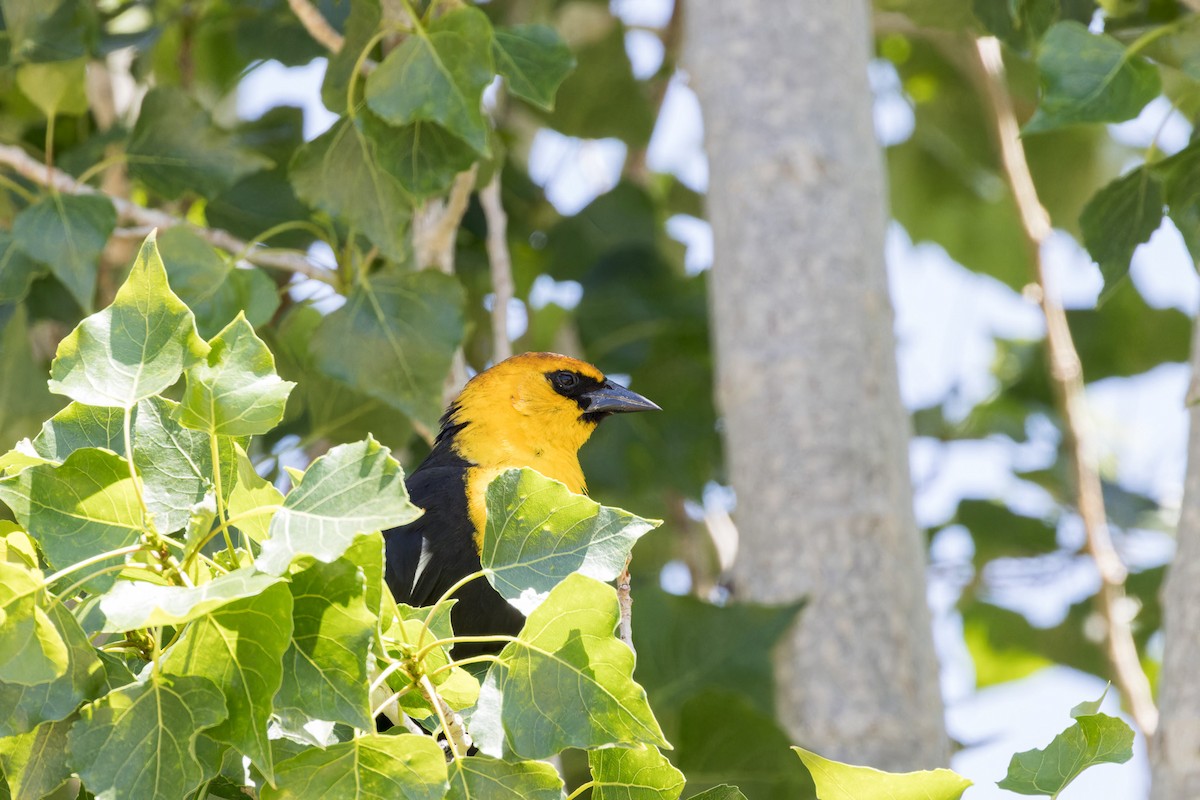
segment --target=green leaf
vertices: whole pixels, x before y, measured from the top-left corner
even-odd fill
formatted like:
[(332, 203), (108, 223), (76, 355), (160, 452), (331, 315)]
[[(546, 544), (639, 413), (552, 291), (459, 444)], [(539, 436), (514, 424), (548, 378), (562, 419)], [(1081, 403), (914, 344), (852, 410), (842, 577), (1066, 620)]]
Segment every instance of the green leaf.
[(310, 554), (325, 563), (332, 562), (343, 554), (358, 534), (387, 529), (410, 522), (420, 516), (421, 510), (409, 502), (402, 470), (387, 449), (370, 437), (364, 441), (335, 447), (312, 463), (299, 483), (286, 496), (282, 507), (271, 520), (269, 538), (264, 542), (257, 562), (260, 570), (282, 575), (294, 557)]
[(13, 60), (36, 62), (58, 61), (81, 57), (87, 54), (92, 22), (90, 4), (77, 0), (1, 0), (0, 4), (11, 43)]
[(46, 594), (41, 571), (12, 563), (0, 562), (0, 682), (32, 686), (52, 681), (65, 673), (68, 665), (67, 646), (44, 609)]
[(527, 468), (508, 470), (492, 480), (487, 489), (487, 523), (482, 542), (481, 562), (490, 583), (507, 600), (527, 615), (567, 576), (576, 572), (601, 581), (611, 581), (621, 573), (637, 540), (662, 522), (644, 519), (619, 509), (602, 506), (583, 495), (572, 494), (564, 485)]
[(0, 718), (0, 738), (27, 733), (43, 722), (62, 720), (72, 714), (81, 702), (103, 692), (106, 678), (105, 670), (87, 636), (69, 610), (60, 603), (46, 612), (66, 644), (68, 664), (65, 673), (51, 682), (30, 686), (0, 682), (0, 708), (7, 710)]
[(25, 297), (32, 282), (47, 272), (47, 267), (26, 255), (17, 245), (11, 233), (7, 231), (0, 231), (0, 304), (19, 302)]
[(1110, 287), (1127, 274), (1133, 254), (1138, 245), (1148, 241), (1161, 224), (1164, 207), (1164, 199), (1161, 185), (1146, 167), (1141, 167), (1114, 181), (1094, 195), (1082, 212), (1080, 220), (1084, 243), (1092, 257), (1100, 267), (1106, 286)]
[(400, 127), (390, 126), (366, 109), (360, 115), (363, 133), (371, 140), (380, 166), (397, 180), (409, 194), (417, 198), (425, 198), (445, 193), (449, 190), (457, 174), (469, 168), (477, 160), (474, 151), (460, 139), (451, 134), (437, 124), (419, 121)]
[(594, 783), (592, 794), (593, 800), (674, 800), (680, 796), (684, 787), (684, 776), (655, 747), (641, 749), (609, 748), (589, 752), (589, 764)]
[(86, 57), (72, 60), (23, 65), (18, 68), (16, 78), (19, 88), (42, 112), (48, 119), (59, 114), (76, 115), (84, 113), (89, 109), (85, 90), (86, 82)]
[(90, 791), (99, 797), (112, 798), (183, 798), (205, 779), (205, 770), (196, 758), (195, 744), (198, 733), (226, 718), (223, 696), (210, 680), (199, 677), (167, 677), (151, 673), (148, 681), (119, 689), (84, 707), (80, 719), (70, 731), (68, 745), (72, 765)]
[[(141, 534), (142, 511), (128, 466), (120, 457), (104, 450), (85, 448), (74, 452), (60, 465), (37, 465), (0, 481), (0, 497), (25, 529), (32, 532), (51, 567), (62, 567), (136, 542)], [(110, 574), (95, 578), (89, 585), (98, 591), (107, 588), (114, 580)], [(111, 563), (103, 561), (96, 569)]]
[[(329, 315), (313, 335), (312, 354), (318, 369), (360, 392), (407, 413), (430, 430), (436, 430), (442, 407), (442, 386), (457, 348), (463, 342), (465, 294), (456, 279), (431, 269), (414, 272), (389, 271), (371, 276), (355, 286), (343, 307)], [(352, 340), (356, 347), (345, 347)]]
[(72, 402), (42, 425), (41, 432), (32, 440), (33, 450), (48, 460), (60, 463), (78, 449), (90, 447), (110, 450), (119, 455), (124, 455), (123, 427), (124, 411), (118, 408), (86, 405), (76, 402)]
[(222, 691), (229, 714), (227, 721), (206, 731), (206, 735), (219, 742), (227, 743), (248, 756), (270, 782), (275, 778), (272, 753), (267, 736), (268, 722), (273, 709), (273, 699), (282, 682), (284, 654), (291, 640), (292, 596), (286, 585), (274, 584), (253, 595), (226, 604), (197, 619), (186, 628), (179, 642), (166, 653), (163, 662), (164, 673), (180, 675), (197, 675), (211, 680)]
[(1041, 101), (1035, 113), (1021, 131), (1025, 134), (1038, 133), (1078, 123), (1119, 122), (1135, 117), (1147, 103), (1159, 94), (1161, 85), (1157, 68), (1140, 57), (1129, 55), (1122, 44), (1106, 34), (1092, 34), (1083, 24), (1073, 21), (1062, 21), (1051, 27), (1042, 40), (1037, 59), (1043, 90)]
[(160, 86), (151, 90), (144, 99), (127, 151), (130, 175), (167, 199), (176, 199), (188, 193), (196, 193), (206, 197), (215, 196), (249, 174), (271, 166), (270, 160), (238, 144), (233, 136), (214, 127), (209, 114), (201, 108), (182, 90), (171, 87)]
[(12, 233), (15, 244), (28, 257), (47, 265), (55, 276), (67, 289), (85, 313), (92, 311), (99, 257), (116, 224), (116, 212), (111, 202), (102, 196), (88, 195), (65, 195), (54, 193), (25, 208), (13, 218)]
[(958, 800), (972, 782), (947, 769), (941, 769), (904, 773), (887, 773), (869, 767), (855, 766), (832, 761), (799, 747), (793, 748), (815, 781), (819, 800), (860, 800), (866, 797), (886, 797), (890, 800)]
[(423, 30), (419, 27), (372, 72), (366, 82), (366, 100), (371, 109), (389, 123), (400, 126), (422, 120), (437, 123), (469, 144), (480, 154), (488, 154), (487, 127), (481, 107), (483, 89), (491, 82), (494, 74), (491, 54), (492, 26), (483, 12), (472, 7), (462, 7), (443, 15)]
[(23, 305), (0, 307), (0, 450), (6, 449), (21, 439), (36, 433), (41, 422), (62, 406), (62, 399), (49, 393), (45, 383), (45, 366), (35, 362), (31, 346), (28, 313)]
[(284, 679), (275, 700), (276, 709), (285, 722), (301, 728), (310, 718), (340, 722), (365, 730), (371, 730), (367, 661), (377, 619), (367, 606), (365, 578), (361, 569), (346, 557), (327, 564), (318, 562), (292, 575), (290, 586), (293, 602), (293, 629), (290, 644), (284, 656)]
[(380, 168), (375, 142), (365, 134), (362, 119), (342, 119), (322, 135), (297, 150), (289, 169), (293, 187), (301, 200), (360, 231), (388, 258), (398, 261), (406, 260), (405, 232), (411, 212), (411, 201), (401, 184), (388, 172)]
[[(188, 524), (194, 507), (212, 489), (213, 477), (212, 450), (208, 435), (184, 428), (177, 422), (178, 404), (159, 397), (153, 397), (138, 404), (134, 425), (134, 462), (142, 479), (145, 499), (157, 530), (165, 533), (180, 530)], [(221, 436), (216, 444), (223, 492), (228, 498), (236, 473), (234, 446), (232, 438)]]
[(1091, 766), (1104, 763), (1122, 764), (1132, 759), (1133, 730), (1122, 720), (1097, 712), (1103, 696), (1097, 702), (1078, 705), (1071, 711), (1076, 722), (1054, 738), (1045, 749), (1035, 749), (1015, 754), (1010, 763), (1007, 776), (997, 784), (1000, 788), (1024, 795), (1047, 795), (1057, 797), (1078, 775)]
[(267, 588), (281, 582), (281, 578), (254, 572), (251, 568), (242, 568), (218, 577), (207, 583), (194, 587), (163, 585), (140, 581), (120, 581), (100, 599), (100, 608), (105, 617), (104, 632), (121, 632), (162, 625), (178, 626), (203, 616), (231, 602), (260, 594)]
[(621, 24), (611, 24), (604, 37), (576, 47), (577, 67), (559, 87), (554, 112), (547, 118), (551, 127), (567, 135), (589, 138), (617, 137), (635, 148), (648, 144), (655, 123), (655, 109), (648, 100), (645, 85), (635, 78), (625, 46), (625, 30)]
[(561, 800), (563, 793), (563, 781), (553, 766), (545, 762), (533, 761), (509, 762), (477, 754), (449, 764), (449, 780), (450, 788), (445, 800)]
[(250, 516), (245, 516), (252, 510), (266, 507), (282, 505), (284, 497), (273, 484), (259, 476), (252, 463), (240, 446), (234, 445), (237, 459), (237, 480), (228, 500), (228, 512), (230, 517), (241, 517), (235, 527), (257, 542), (261, 542), (267, 538), (274, 509)]
[(210, 341), (207, 361), (195, 364), (186, 371), (186, 387), (177, 417), (184, 426), (209, 433), (230, 436), (247, 436), (266, 433), (275, 427), (283, 417), (288, 395), (295, 384), (280, 379), (276, 373), (274, 358), (264, 342), (258, 337), (242, 312)]
[(207, 346), (197, 335), (191, 311), (169, 289), (166, 274), (152, 233), (145, 241), (126, 281), (119, 290), (112, 305), (82, 321), (59, 345), (56, 357), (51, 367), (50, 390), (86, 404), (127, 408), (170, 387), (177, 381), (184, 368), (207, 352)]
[(392, 736), (369, 734), (323, 749), (310, 749), (277, 765), (275, 788), (263, 786), (261, 800), (307, 800), (318, 797), (329, 800), (441, 800), (447, 791), (447, 769), (443, 752), (430, 737), (408, 734)]
[(590, 748), (613, 744), (650, 744), (669, 748), (647, 702), (645, 692), (632, 678), (634, 654), (612, 634), (618, 620), (617, 594), (610, 586), (574, 573), (561, 582), (528, 618), (518, 641), (509, 643), (501, 653), (501, 662), (492, 666), (490, 677), (502, 695), (500, 717), (511, 751), (524, 758), (541, 759), (568, 747)]
[(1161, 181), (1165, 200), (1168, 206), (1170, 217), (1178, 229), (1195, 260), (1200, 252), (1200, 145), (1192, 144), (1180, 152), (1148, 167), (1153, 175)]
[(344, 41), (340, 50), (330, 56), (321, 89), (322, 100), (328, 110), (340, 114), (345, 113), (349, 101), (348, 94), (349, 84), (353, 79), (356, 83), (357, 94), (361, 94), (362, 82), (356, 70), (359, 57), (379, 30), (382, 16), (378, 0), (351, 0), (349, 11), (344, 30)]
[(176, 226), (163, 231), (158, 238), (158, 245), (167, 270), (170, 286), (194, 313), (199, 335), (207, 339), (215, 335), (242, 311), (252, 326), (264, 325), (270, 320), (280, 304), (274, 281), (261, 268), (241, 269), (234, 266), (231, 259), (224, 257), (196, 234), (184, 226)]
[(559, 86), (575, 66), (575, 60), (569, 48), (553, 27), (537, 24), (522, 24), (495, 29), (492, 50), (497, 72), (504, 77), (511, 93), (548, 111), (553, 111), (555, 94)]
[(44, 798), (54, 792), (70, 778), (72, 772), (65, 758), (68, 731), (75, 721), (74, 716), (61, 720), (42, 723), (32, 730), (20, 736), (0, 739), (0, 772), (8, 781), (13, 797), (19, 800)]
[(689, 800), (747, 800), (745, 795), (736, 787), (724, 784), (710, 788), (710, 789), (692, 796)]

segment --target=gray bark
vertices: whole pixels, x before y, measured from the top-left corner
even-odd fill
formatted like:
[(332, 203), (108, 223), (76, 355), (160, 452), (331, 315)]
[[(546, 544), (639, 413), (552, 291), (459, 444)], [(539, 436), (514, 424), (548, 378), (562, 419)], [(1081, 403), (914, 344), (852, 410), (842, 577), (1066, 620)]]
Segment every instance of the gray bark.
[(948, 752), (925, 587), (924, 545), (913, 518), (907, 451), (909, 424), (899, 398), (891, 312), (883, 256), (886, 209), (881, 157), (873, 133), (867, 70), (870, 30), (867, 4), (861, 0), (696, 1), (687, 5), (685, 63), (703, 107), (711, 175), (708, 201), (716, 248), (711, 280), (718, 382), (741, 544), (735, 579), (739, 598), (772, 603), (807, 596), (809, 603), (778, 656), (778, 700), (781, 719), (796, 741), (828, 757), (890, 770), (912, 770), (945, 764)]
[(1152, 800), (1192, 800), (1200, 796), (1200, 411), (1195, 403), (1200, 397), (1200, 329), (1200, 324), (1194, 329), (1192, 347), (1192, 384), (1188, 397), (1190, 405), (1190, 429), (1187, 472), (1181, 516), (1177, 533), (1177, 549), (1169, 570), (1163, 593), (1164, 657), (1159, 685), (1159, 724), (1152, 752), (1153, 769)]

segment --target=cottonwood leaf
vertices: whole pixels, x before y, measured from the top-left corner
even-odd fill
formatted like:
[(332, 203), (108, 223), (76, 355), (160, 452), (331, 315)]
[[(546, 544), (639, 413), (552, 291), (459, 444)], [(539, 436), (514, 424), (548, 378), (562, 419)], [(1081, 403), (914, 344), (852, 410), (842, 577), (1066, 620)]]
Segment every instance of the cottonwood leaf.
[(231, 258), (223, 256), (195, 233), (184, 226), (176, 226), (163, 231), (158, 238), (158, 246), (166, 267), (171, 288), (184, 301), (194, 314), (199, 335), (207, 339), (215, 335), (242, 311), (252, 326), (263, 325), (270, 321), (280, 303), (275, 282), (260, 268), (243, 269), (235, 267)]
[[(17, 474), (0, 480), (0, 499), (10, 508), (20, 524), (34, 535), (51, 567), (62, 567), (137, 542), (142, 529), (142, 511), (128, 465), (112, 452), (91, 448), (83, 448), (72, 453), (61, 465), (45, 464), (32, 466)], [(112, 585), (113, 575), (102, 575), (88, 582), (93, 591), (102, 591)], [(118, 562), (115, 558), (98, 563), (95, 570)]]
[(74, 712), (82, 701), (96, 696), (104, 691), (106, 672), (86, 634), (69, 610), (61, 604), (57, 604), (46, 611), (67, 646), (67, 668), (61, 676), (49, 682), (31, 686), (0, 682), (0, 707), (6, 710), (0, 717), (0, 738), (22, 734), (32, 730), (41, 723), (62, 720)]
[(641, 748), (610, 748), (589, 751), (589, 765), (594, 783), (592, 794), (593, 800), (675, 800), (681, 795), (685, 782), (683, 774), (670, 763), (655, 747)]
[(332, 562), (343, 554), (358, 534), (387, 529), (410, 522), (423, 513), (408, 500), (403, 472), (386, 447), (369, 437), (364, 441), (335, 447), (312, 463), (299, 484), (294, 486), (271, 521), (269, 538), (264, 542), (257, 562), (260, 570), (281, 575), (296, 556), (310, 555), (324, 562)]
[(261, 793), (262, 800), (307, 800), (318, 797), (329, 800), (441, 800), (447, 791), (447, 771), (444, 754), (431, 737), (410, 734), (388, 735), (369, 734), (322, 749), (310, 749), (276, 765), (276, 787), (264, 786)]
[[(369, 276), (353, 288), (345, 305), (328, 316), (312, 336), (311, 345), (315, 365), (325, 374), (416, 419), (430, 430), (436, 430), (442, 406), (442, 385), (465, 333), (465, 293), (457, 280), (433, 269), (413, 272), (388, 271)], [(347, 348), (346, 342), (355, 342), (354, 348)]]
[(214, 127), (210, 115), (181, 90), (173, 87), (160, 86), (150, 90), (144, 99), (126, 152), (130, 175), (167, 199), (176, 199), (187, 193), (196, 193), (206, 197), (215, 196), (249, 174), (272, 166), (270, 160), (238, 144), (233, 136)]
[(448, 192), (457, 174), (469, 168), (476, 161), (476, 154), (467, 144), (435, 123), (420, 121), (398, 127), (387, 124), (365, 108), (360, 114), (364, 133), (373, 141), (379, 165), (391, 175), (415, 198), (425, 198)]
[(813, 777), (819, 800), (860, 800), (867, 797), (885, 797), (889, 800), (958, 800), (972, 782), (947, 769), (902, 773), (888, 773), (868, 767), (850, 765), (829, 760), (800, 747), (792, 747)]
[(357, 100), (349, 98), (349, 83), (355, 81), (357, 94), (361, 94), (362, 87), (357, 64), (359, 57), (379, 30), (382, 17), (379, 0), (354, 0), (350, 5), (344, 29), (344, 40), (341, 49), (329, 56), (321, 89), (321, 97), (326, 108), (335, 113), (345, 113), (348, 104)]
[[(160, 397), (153, 397), (139, 402), (134, 422), (134, 462), (142, 479), (145, 499), (157, 529), (164, 533), (180, 530), (188, 524), (194, 506), (204, 498), (213, 485), (212, 447), (207, 435), (181, 426), (176, 420), (179, 404)], [(233, 439), (218, 435), (217, 452), (223, 494), (228, 498), (236, 477), (236, 465)]]
[(575, 66), (575, 60), (569, 48), (554, 28), (539, 24), (522, 24), (495, 29), (493, 41), (493, 56), (497, 72), (506, 79), (509, 92), (548, 111), (553, 111), (555, 95), (559, 86)]
[(99, 406), (90, 406), (73, 401), (44, 423), (40, 432), (32, 441), (33, 449), (46, 459), (60, 463), (78, 449), (90, 447), (110, 450), (119, 455), (124, 455), (123, 425), (125, 412), (119, 408)]
[(92, 311), (95, 291), (98, 259), (116, 224), (116, 212), (111, 202), (105, 197), (93, 195), (67, 195), (54, 193), (21, 210), (12, 221), (12, 237), (17, 247), (29, 258), (45, 264), (67, 289), (86, 314)]
[(365, 730), (371, 729), (367, 660), (377, 620), (367, 606), (364, 575), (353, 561), (342, 557), (328, 564), (318, 562), (292, 575), (290, 586), (293, 603), (293, 626), (290, 643), (283, 659), (284, 678), (275, 700), (276, 709), (286, 724), (299, 728), (311, 719), (341, 722)]
[(32, 730), (20, 736), (0, 739), (0, 773), (8, 782), (14, 800), (37, 799), (44, 798), (54, 792), (70, 778), (72, 771), (65, 758), (68, 731), (76, 719), (72, 716), (62, 720), (42, 723)]
[(191, 311), (171, 292), (153, 233), (144, 242), (128, 277), (109, 307), (86, 318), (60, 343), (51, 368), (50, 390), (86, 404), (127, 408), (168, 388), (176, 382), (186, 367), (207, 353), (208, 347), (198, 336)]
[(483, 89), (491, 82), (494, 74), (491, 51), (492, 27), (485, 14), (474, 7), (462, 7), (449, 12), (405, 39), (401, 45), (389, 54), (367, 79), (365, 97), (371, 110), (391, 124), (403, 125), (423, 120), (436, 123), (460, 138), (481, 154), (487, 154), (487, 126), (481, 107)]
[(527, 615), (567, 576), (576, 572), (601, 581), (611, 581), (621, 573), (637, 540), (662, 522), (644, 519), (620, 509), (603, 506), (582, 495), (573, 494), (562, 484), (527, 468), (507, 470), (491, 481), (486, 492), (487, 522), (482, 542), (481, 563), (490, 583), (508, 601)]
[(1073, 724), (1054, 738), (1045, 749), (1034, 749), (1016, 754), (1012, 757), (1006, 777), (997, 784), (1000, 788), (1024, 795), (1045, 795), (1057, 797), (1076, 777), (1091, 766), (1104, 763), (1122, 764), (1132, 759), (1133, 731), (1124, 721), (1098, 712), (1100, 704), (1104, 698), (1103, 694), (1100, 699), (1092, 703), (1083, 703), (1072, 709)]
[[(237, 471), (237, 479), (228, 501), (229, 518), (240, 517), (235, 527), (243, 532), (254, 541), (261, 542), (267, 538), (271, 521), (276, 509), (271, 507), (281, 506), (284, 498), (282, 494), (273, 484), (259, 476), (248, 456), (242, 448), (235, 444)], [(258, 513), (250, 515), (255, 509), (263, 509)]]
[(747, 800), (746, 796), (737, 787), (724, 784), (711, 788), (698, 794), (690, 796), (689, 800)]
[[(29, 316), (24, 304), (12, 306), (0, 306), (0, 450), (37, 431), (39, 424), (62, 406), (62, 399), (51, 394), (45, 386), (45, 366), (35, 360), (30, 340)], [(11, 451), (0, 456), (0, 473), (15, 470), (20, 462), (30, 458), (30, 452)]]
[(1161, 84), (1157, 68), (1139, 56), (1130, 56), (1120, 42), (1105, 34), (1093, 34), (1082, 23), (1064, 20), (1051, 27), (1042, 40), (1037, 59), (1043, 90), (1038, 108), (1021, 131), (1026, 134), (1043, 132), (1078, 123), (1119, 122), (1135, 117), (1146, 104), (1159, 95)]
[(0, 682), (32, 686), (52, 681), (65, 673), (68, 665), (67, 646), (47, 614), (44, 605), (46, 594), (41, 571), (12, 563), (0, 562)]
[(270, 781), (274, 781), (274, 766), (267, 730), (273, 707), (272, 701), (282, 682), (284, 654), (291, 640), (292, 596), (287, 586), (276, 582), (256, 594), (233, 601), (193, 621), (185, 630), (180, 640), (165, 655), (162, 669), (168, 674), (201, 676), (210, 679), (222, 692), (229, 714), (225, 721), (205, 732), (205, 736), (230, 745), (250, 758), (252, 762)]
[(359, 230), (390, 259), (402, 261), (406, 258), (405, 232), (411, 212), (411, 201), (396, 178), (379, 166), (375, 143), (364, 133), (362, 120), (346, 118), (320, 136), (297, 150), (290, 165), (289, 174), (297, 196), (306, 203)]
[(195, 676), (163, 676), (152, 673), (148, 681), (121, 688), (82, 708), (79, 720), (71, 730), (68, 739), (71, 763), (88, 789), (100, 800), (117, 800), (121, 798), (182, 798), (204, 781), (206, 769), (197, 761), (195, 744), (199, 732), (222, 721), (226, 716), (223, 697), (211, 680)]
[(1138, 245), (1148, 241), (1161, 224), (1164, 210), (1164, 197), (1162, 187), (1150, 171), (1143, 166), (1112, 182), (1095, 194), (1084, 208), (1079, 220), (1084, 242), (1090, 254), (1099, 266), (1106, 286), (1110, 288), (1128, 272), (1133, 254)]
[(11, 44), (13, 62), (50, 62), (76, 58), (87, 54), (94, 21), (90, 5), (80, 0), (0, 0), (0, 5)]
[(27, 255), (18, 247), (11, 233), (7, 231), (0, 231), (0, 304), (14, 303), (23, 299), (28, 292), (30, 285), (34, 280), (47, 272), (48, 268)]
[(60, 114), (77, 115), (86, 112), (88, 108), (86, 90), (86, 68), (87, 62), (86, 58), (21, 65), (17, 70), (16, 78), (18, 87), (49, 119)]
[(493, 666), (481, 692), (480, 704), (484, 704), (483, 692), (493, 690), (499, 693), (499, 717), (511, 751), (522, 758), (541, 759), (568, 747), (590, 748), (616, 744), (649, 744), (669, 748), (647, 702), (645, 692), (632, 678), (634, 654), (612, 634), (618, 621), (617, 593), (610, 586), (579, 574), (572, 574), (551, 591), (549, 597), (529, 616), (516, 642), (509, 643)]
[(511, 762), (480, 755), (466, 757), (449, 764), (449, 791), (445, 800), (561, 800), (563, 793), (563, 781), (554, 767), (546, 762), (534, 761)]
[(264, 342), (258, 337), (242, 312), (208, 343), (210, 349), (206, 359), (192, 366), (185, 372), (186, 384), (183, 399), (178, 411), (178, 419), (184, 426), (209, 433), (228, 436), (247, 436), (266, 433), (275, 427), (283, 417), (288, 395), (295, 384), (281, 379), (276, 375), (274, 358)]
[(100, 608), (105, 617), (103, 632), (120, 632), (162, 625), (178, 626), (207, 614), (233, 601), (257, 595), (269, 587), (281, 582), (281, 578), (256, 572), (251, 568), (242, 568), (218, 577), (207, 583), (193, 587), (163, 585), (142, 581), (121, 581), (100, 598)]

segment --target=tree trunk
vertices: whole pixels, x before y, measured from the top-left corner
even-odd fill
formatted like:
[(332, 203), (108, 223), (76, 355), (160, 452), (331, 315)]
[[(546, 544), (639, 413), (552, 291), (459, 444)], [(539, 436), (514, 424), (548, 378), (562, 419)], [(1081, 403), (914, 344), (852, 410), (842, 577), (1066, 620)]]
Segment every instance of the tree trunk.
[(924, 546), (914, 521), (907, 456), (909, 424), (899, 399), (892, 321), (883, 256), (886, 210), (881, 156), (874, 139), (867, 71), (870, 41), (868, 6), (861, 0), (839, 2), (742, 0), (688, 4), (685, 61), (702, 104), (711, 172), (708, 200), (716, 250), (711, 282), (720, 403), (741, 535), (735, 592), (743, 599), (765, 602), (809, 598), (797, 627), (780, 649), (777, 674), (780, 717), (796, 741), (828, 757), (896, 771), (945, 764), (948, 750), (925, 591)]
[(1152, 753), (1153, 765), (1153, 800), (1192, 800), (1200, 796), (1200, 638), (1200, 412), (1195, 404), (1200, 397), (1200, 324), (1194, 330), (1192, 346), (1192, 384), (1188, 396), (1190, 408), (1190, 432), (1187, 473), (1181, 515), (1177, 533), (1177, 548), (1163, 592), (1164, 636), (1164, 656), (1159, 686), (1159, 724)]

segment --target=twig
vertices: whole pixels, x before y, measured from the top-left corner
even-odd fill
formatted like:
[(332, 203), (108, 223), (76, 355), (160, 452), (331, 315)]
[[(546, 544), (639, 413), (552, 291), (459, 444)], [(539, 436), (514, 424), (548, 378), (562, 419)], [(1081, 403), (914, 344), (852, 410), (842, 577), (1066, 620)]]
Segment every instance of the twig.
[(427, 675), (422, 675), (419, 684), (426, 699), (433, 708), (441, 724), (453, 757), (457, 761), (464, 755), (468, 754), (473, 743), (465, 728), (465, 724), (461, 716), (455, 712), (449, 706), (440, 696)]
[(511, 258), (507, 242), (507, 217), (502, 204), (500, 186), (500, 170), (497, 168), (492, 178), (480, 193), (480, 201), (487, 223), (487, 246), (494, 299), (491, 316), (493, 339), (493, 362), (497, 363), (511, 356), (512, 348), (508, 333), (507, 309), (514, 293)]
[(312, 38), (332, 52), (336, 53), (341, 50), (344, 43), (344, 37), (335, 30), (326, 20), (318, 9), (307, 0), (288, 0), (291, 9)]
[(33, 159), (17, 146), (0, 145), (0, 166), (6, 166), (28, 180), (63, 194), (105, 196), (112, 202), (120, 218), (126, 222), (145, 229), (162, 229), (184, 225), (213, 246), (232, 253), (246, 252), (245, 260), (259, 266), (295, 273), (336, 286), (336, 278), (332, 272), (313, 263), (300, 253), (272, 249), (249, 248), (246, 242), (221, 229), (195, 226), (180, 218), (159, 210), (147, 208), (121, 197), (110, 195), (78, 182), (68, 174), (58, 169), (47, 170), (44, 165)]
[(618, 627), (619, 637), (630, 649), (636, 653), (633, 642), (631, 618), (632, 612), (631, 581), (629, 571), (630, 555), (617, 581), (617, 592), (619, 608), (619, 622)]
[(457, 175), (448, 197), (445, 201), (438, 199), (430, 200), (413, 218), (413, 237), (418, 265), (422, 268), (436, 267), (447, 274), (454, 273), (455, 235), (467, 208), (471, 192), (474, 186), (478, 164)]
[(1051, 232), (1049, 216), (1039, 201), (1025, 156), (1006, 80), (999, 41), (992, 37), (982, 37), (975, 44), (986, 92), (993, 111), (1004, 171), (1018, 208), (1029, 258), (1035, 266), (1041, 306), (1047, 322), (1046, 344), (1050, 371), (1064, 423), (1065, 442), (1071, 458), (1076, 487), (1078, 510), (1085, 528), (1088, 552), (1095, 562), (1102, 582), (1097, 601), (1106, 627), (1106, 651), (1114, 671), (1114, 680), (1127, 702), (1136, 725), (1151, 743), (1158, 719), (1147, 675), (1142, 670), (1130, 624), (1130, 602), (1125, 593), (1127, 570), (1112, 543), (1097, 465), (1092, 425), (1086, 406), (1081, 362), (1074, 345), (1064, 308), (1049, 286), (1040, 247)]

